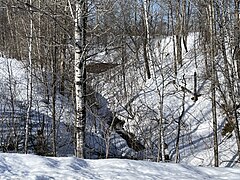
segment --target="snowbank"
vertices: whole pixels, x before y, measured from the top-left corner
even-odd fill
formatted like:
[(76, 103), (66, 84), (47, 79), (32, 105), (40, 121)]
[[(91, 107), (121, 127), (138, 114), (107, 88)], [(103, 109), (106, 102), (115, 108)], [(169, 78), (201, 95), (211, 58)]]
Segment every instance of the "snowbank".
[(240, 179), (240, 173), (239, 169), (233, 168), (219, 168), (195, 167), (182, 164), (160, 163), (156, 163), (145, 161), (140, 161), (117, 159), (88, 160), (84, 160), (73, 157), (59, 157), (55, 158), (51, 157), (43, 157), (34, 155), (16, 154), (4, 154), (0, 153), (0, 179), (29, 179), (27, 180), (36, 179), (40, 180), (47, 179), (62, 179), (88, 179), (103, 180), (122, 179), (126, 180), (155, 179), (178, 179), (191, 180), (214, 179), (219, 180), (221, 179), (236, 180)]

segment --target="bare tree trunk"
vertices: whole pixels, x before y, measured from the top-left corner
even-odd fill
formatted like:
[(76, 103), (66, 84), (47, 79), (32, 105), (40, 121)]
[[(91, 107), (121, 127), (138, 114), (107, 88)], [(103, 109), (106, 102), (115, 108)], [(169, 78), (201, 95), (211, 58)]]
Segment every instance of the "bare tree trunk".
[[(29, 133), (29, 129), (30, 119), (32, 104), (32, 87), (33, 89), (32, 80), (32, 45), (33, 27), (33, 21), (32, 8), (30, 7), (30, 30), (28, 50), (29, 69), (28, 70), (28, 104), (27, 113), (25, 129), (25, 134), (24, 151), (26, 153), (28, 153), (28, 149)], [(32, 1), (30, 0), (30, 5), (32, 4)]]
[(239, 47), (240, 39), (240, 29), (239, 24), (240, 26), (239, 17), (239, 7), (240, 1), (238, 0), (234, 0), (235, 8), (235, 12), (233, 13), (235, 13), (234, 34), (235, 39), (234, 40), (234, 46), (235, 44), (234, 51), (234, 59), (236, 63), (236, 67), (238, 78), (240, 78), (240, 45)]
[(160, 116), (158, 126), (159, 130), (158, 145), (158, 151), (157, 162), (159, 162), (161, 158), (162, 162), (165, 162), (165, 147), (164, 130), (164, 126), (163, 109), (163, 104), (164, 92), (163, 88), (164, 89), (164, 84), (163, 87), (162, 91), (161, 93), (159, 89), (158, 91), (160, 100), (160, 105), (159, 110), (160, 114), (159, 114)]
[[(185, 90), (183, 90), (182, 108), (182, 111), (178, 119), (177, 125), (178, 123), (177, 130), (176, 145), (176, 153), (175, 162), (178, 163), (180, 162), (180, 158), (179, 145), (180, 140), (181, 128), (182, 119), (183, 119), (185, 111), (185, 99), (186, 93), (185, 95)], [(186, 87), (186, 80), (184, 76), (186, 75), (183, 75), (184, 85), (185, 89)]]
[(197, 74), (198, 73), (194, 72), (194, 90), (193, 95), (194, 95), (193, 100), (195, 103), (198, 99), (197, 86)]
[(236, 105), (236, 101), (233, 101), (234, 119), (235, 122), (234, 127), (234, 132), (236, 137), (236, 141), (238, 149), (237, 150), (238, 160), (240, 163), (240, 140), (239, 127), (238, 118), (238, 114)]
[(86, 63), (86, 36), (87, 14), (87, 0), (77, 0), (76, 3), (76, 7), (75, 28), (75, 80), (76, 102), (76, 115), (75, 128), (76, 144), (75, 153), (76, 157), (83, 158), (84, 158), (85, 135), (86, 111), (86, 67), (85, 69)]
[[(240, 2), (239, 0), (235, 0), (234, 2), (235, 6), (235, 26), (234, 30), (235, 38), (234, 58), (235, 62), (236, 62), (237, 76), (238, 76), (237, 81), (237, 90), (239, 93), (240, 89), (239, 85), (240, 71), (240, 49), (239, 45), (240, 41), (240, 30), (239, 9)], [(235, 133), (238, 150), (238, 161), (240, 161), (240, 138), (239, 127), (237, 111), (236, 106), (237, 101), (234, 101), (233, 104), (234, 113), (235, 119), (234, 117), (235, 122), (235, 126), (234, 131)], [(236, 98), (237, 97), (233, 98), (236, 99)]]
[(127, 36), (123, 34), (122, 37), (122, 41), (121, 39), (122, 43), (122, 47), (121, 49), (122, 59), (121, 63), (122, 69), (122, 75), (123, 83), (124, 95), (127, 100), (127, 93), (126, 78), (126, 71), (125, 67), (127, 54), (126, 53), (126, 37), (124, 36)]
[(175, 42), (175, 36), (174, 38), (175, 34), (175, 30), (176, 28), (174, 26), (174, 21), (173, 12), (173, 8), (172, 1), (170, 1), (170, 10), (171, 24), (172, 30), (173, 46), (173, 60), (174, 58), (173, 66), (175, 79), (177, 76), (177, 63), (176, 48), (175, 44), (176, 40)]
[[(165, 162), (165, 143), (164, 120), (164, 102), (165, 84), (164, 73), (161, 71), (162, 85), (162, 87), (160, 88), (157, 82), (157, 78), (156, 73), (154, 73), (155, 77), (155, 83), (156, 85), (159, 98), (159, 118), (158, 127), (159, 131), (158, 144), (158, 151), (157, 162), (159, 162), (161, 158), (162, 162)], [(162, 71), (162, 66), (161, 64), (161, 69)]]
[(217, 131), (218, 127), (217, 123), (216, 106), (216, 86), (215, 84), (217, 80), (216, 78), (215, 61), (215, 28), (214, 21), (215, 23), (214, 8), (214, 0), (211, 0), (209, 6), (209, 17), (210, 35), (211, 33), (210, 40), (210, 47), (211, 45), (210, 55), (212, 63), (211, 72), (211, 83), (212, 101), (212, 110), (213, 126), (214, 152), (214, 166), (217, 167), (219, 166), (218, 149), (218, 138)]
[(55, 45), (53, 54), (52, 71), (52, 95), (51, 93), (52, 99), (52, 152), (54, 157), (56, 157), (56, 145), (57, 147), (56, 133), (57, 129), (56, 131), (56, 100), (57, 86), (56, 88), (57, 82), (57, 77), (56, 73), (57, 73), (56, 67), (57, 59), (56, 61), (57, 52), (57, 48)]
[(65, 50), (63, 50), (64, 52), (61, 53), (61, 57), (62, 55), (61, 59), (60, 70), (61, 76), (60, 89), (60, 93), (63, 95), (65, 95), (65, 75), (66, 71), (65, 73), (66, 69), (65, 56), (66, 53)]
[[(176, 51), (177, 61), (180, 66), (182, 66), (182, 47), (181, 43), (182, 35), (182, 29), (183, 27), (180, 14), (180, 5), (181, 7), (180, 3), (181, 4), (180, 0), (178, 0), (178, 3), (176, 9), (177, 7), (177, 12), (178, 16), (177, 14), (176, 34)], [(184, 13), (183, 11), (182, 13)]]
[[(52, 52), (52, 83), (51, 87), (52, 107), (52, 154), (55, 158), (57, 154), (57, 138), (56, 133), (57, 135), (56, 122), (56, 104), (57, 86), (57, 52), (58, 50), (56, 42), (57, 40), (57, 24), (55, 20), (54, 25), (54, 32), (53, 30), (54, 36), (54, 40), (55, 40), (52, 44), (53, 49)], [(56, 0), (55, 1), (54, 8), (54, 12), (57, 13), (57, 4)]]
[(187, 44), (187, 40), (189, 28), (188, 25), (189, 25), (189, 21), (191, 14), (191, 5), (190, 1), (184, 0), (183, 0), (182, 5), (183, 3), (182, 8), (182, 34), (183, 44), (186, 52), (188, 52)]
[(144, 45), (144, 56), (145, 66), (147, 74), (148, 79), (152, 78), (151, 77), (150, 69), (149, 65), (149, 61), (151, 61), (150, 42), (149, 19), (148, 11), (148, 7), (149, 3), (148, 0), (144, 0), (143, 2), (144, 16), (145, 28), (144, 26), (145, 30)]
[[(12, 66), (10, 61), (7, 61), (7, 69), (9, 81), (8, 83), (9, 85), (10, 96), (11, 110), (12, 111), (11, 114), (11, 122), (12, 120), (11, 125), (10, 136), (10, 140), (14, 141), (14, 136), (17, 143), (17, 134), (16, 130), (15, 113), (15, 85), (16, 85), (14, 80), (13, 77)], [(16, 152), (17, 150), (17, 144), (18, 143), (14, 144), (14, 148)]]

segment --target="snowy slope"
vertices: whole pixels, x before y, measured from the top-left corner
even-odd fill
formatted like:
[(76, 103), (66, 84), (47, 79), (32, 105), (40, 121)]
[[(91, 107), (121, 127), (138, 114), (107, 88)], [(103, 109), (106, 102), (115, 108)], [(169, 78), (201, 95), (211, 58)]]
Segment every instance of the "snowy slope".
[[(166, 142), (169, 148), (170, 156), (173, 161), (175, 156), (176, 130), (177, 125), (176, 121), (181, 114), (182, 108), (183, 91), (181, 91), (181, 86), (184, 86), (184, 77), (186, 81), (186, 87), (193, 92), (193, 73), (197, 71), (198, 91), (201, 95), (196, 103), (191, 100), (192, 94), (186, 92), (185, 103), (185, 111), (181, 127), (180, 150), (180, 159), (182, 164), (161, 164), (144, 161), (134, 161), (113, 159), (105, 160), (80, 160), (76, 158), (49, 158), (30, 155), (6, 154), (0, 154), (0, 178), (5, 179), (19, 178), (22, 179), (51, 179), (51, 177), (59, 179), (139, 179), (240, 179), (239, 173), (239, 169), (215, 168), (206, 168), (207, 166), (213, 166), (213, 151), (211, 106), (209, 86), (210, 82), (203, 74), (204, 66), (200, 52), (197, 57), (197, 67), (194, 60), (193, 45), (196, 36), (192, 35), (188, 37), (189, 52), (184, 54), (183, 66), (179, 69), (177, 78), (174, 77), (170, 62), (172, 59), (171, 37), (160, 40), (161, 47), (156, 48), (154, 59), (156, 64), (152, 65), (152, 70), (153, 76), (151, 80), (141, 79), (141, 72), (145, 71), (137, 66), (132, 66), (128, 69), (129, 75), (126, 79), (127, 89), (127, 96), (124, 96), (121, 77), (117, 76), (110, 76), (109, 82), (103, 80), (107, 76), (102, 76), (97, 83), (96, 89), (99, 93), (97, 98), (101, 105), (96, 113), (88, 114), (89, 119), (95, 121), (97, 128), (87, 134), (89, 152), (92, 158), (98, 158), (99, 150), (103, 156), (107, 148), (106, 139), (111, 142), (110, 151), (118, 157), (122, 157), (122, 155), (128, 153), (129, 157), (137, 155), (127, 145), (126, 141), (121, 138), (115, 132), (109, 135), (102, 131), (107, 127), (99, 128), (102, 120), (107, 120), (106, 115), (112, 111), (125, 118), (127, 128), (137, 136), (147, 148), (153, 150), (149, 153), (148, 149), (142, 154), (153, 153), (149, 156), (156, 156), (158, 139), (157, 122), (159, 118), (159, 97), (158, 90), (163, 87), (163, 78), (165, 82), (164, 111), (163, 115), (166, 125)], [(9, 91), (5, 89), (11, 78), (16, 91), (15, 100), (21, 104), (26, 104), (26, 95), (27, 77), (22, 64), (15, 60), (8, 60), (1, 58), (0, 61), (1, 66), (0, 70), (1, 76), (2, 100), (9, 95)], [(236, 161), (236, 145), (234, 136), (228, 139), (221, 136), (221, 129), (225, 120), (224, 116), (218, 110), (219, 130), (219, 140), (220, 144), (219, 149), (220, 166), (225, 167), (231, 167), (240, 165)], [(47, 116), (49, 121), (51, 121), (51, 110), (48, 106), (41, 95), (41, 84), (37, 84), (34, 91), (34, 96), (33, 111), (36, 111)], [(57, 111), (59, 122), (66, 120), (73, 119), (73, 110), (63, 97), (59, 96), (57, 100)], [(59, 155), (66, 155), (71, 156), (73, 153), (73, 147), (70, 141), (70, 133), (66, 136), (64, 128), (59, 128), (59, 141), (66, 146)], [(11, 67), (12, 73), (8, 71), (8, 63), (12, 63)], [(113, 74), (119, 73), (119, 70), (111, 70)], [(16, 109), (20, 111), (20, 106), (16, 104)], [(91, 118), (97, 114), (99, 115), (95, 119)], [(161, 53), (165, 57), (159, 58)], [(132, 71), (134, 67), (138, 71)], [(164, 77), (160, 74), (165, 72)], [(193, 166), (202, 166), (206, 167), (195, 167)], [(174, 85), (173, 80), (177, 81)], [(13, 78), (8, 75), (11, 74)]]
[[(0, 143), (0, 152), (23, 152), (23, 145), (25, 134), (25, 119), (28, 102), (27, 87), (27, 69), (24, 64), (24, 62), (14, 59), (0, 58), (0, 87), (1, 91), (0, 96), (1, 100), (0, 105), (0, 119), (2, 123), (0, 129), (2, 136)], [(87, 117), (86, 138), (87, 142), (86, 157), (91, 159), (98, 158), (102, 158), (106, 156), (106, 148), (109, 147), (109, 157), (126, 157), (131, 158), (136, 156), (136, 153), (133, 149), (129, 148), (127, 142), (118, 134), (114, 132), (110, 133), (108, 131), (109, 126), (107, 123), (111, 122), (113, 116), (111, 111), (108, 107), (107, 101), (100, 94), (96, 93), (92, 89), (92, 97), (87, 100), (91, 100), (98, 105), (94, 106), (88, 107)], [(43, 136), (46, 143), (42, 145), (47, 153), (51, 152), (51, 145), (52, 111), (51, 87), (49, 87), (49, 98), (46, 97), (46, 89), (44, 89), (45, 85), (42, 80), (42, 73), (36, 70), (34, 75), (32, 112), (31, 121), (33, 125), (31, 133), (34, 140), (30, 144), (29, 152), (33, 153), (37, 153), (32, 147), (37, 144), (37, 132), (43, 128)], [(56, 103), (57, 135), (57, 152), (58, 156), (72, 156), (74, 153), (73, 134), (73, 125), (75, 113), (71, 100), (57, 92)], [(11, 148), (9, 144), (13, 146), (17, 144), (17, 147)], [(47, 74), (51, 72), (43, 72)], [(19, 135), (16, 138), (15, 134)], [(14, 130), (13, 127), (17, 127)]]
[[(185, 96), (184, 103), (184, 111), (181, 124), (180, 145), (180, 161), (190, 164), (200, 166), (213, 166), (213, 128), (211, 106), (211, 96), (210, 79), (205, 74), (205, 58), (199, 47), (199, 33), (191, 33), (188, 37), (188, 53), (183, 49), (183, 65), (178, 67), (177, 77), (174, 76), (173, 65), (173, 48), (172, 37), (166, 37), (153, 40), (152, 47), (152, 54), (151, 69), (152, 79), (145, 79), (143, 59), (130, 61), (135, 58), (129, 53), (127, 63), (125, 66), (125, 88), (121, 73), (121, 68), (117, 68), (110, 72), (106, 75), (102, 74), (96, 81), (98, 84), (98, 90), (104, 97), (108, 101), (110, 109), (114, 110), (119, 117), (123, 118), (127, 122), (125, 128), (134, 133), (145, 146), (146, 150), (145, 154), (151, 154), (145, 158), (150, 159), (157, 156), (158, 132), (158, 121), (160, 118), (160, 94), (164, 93), (163, 104), (163, 117), (165, 125), (165, 140), (168, 145), (171, 159), (174, 160), (176, 152), (177, 122), (182, 112), (183, 96)], [(219, 152), (220, 166), (225, 167), (239, 166), (235, 155), (237, 151), (236, 143), (234, 133), (231, 139), (221, 136), (221, 132), (226, 120), (218, 105), (217, 114), (218, 122)], [(200, 94), (196, 102), (192, 101), (194, 88), (194, 72), (196, 72), (197, 80), (197, 93)], [(221, 67), (221, 58), (219, 55), (216, 59), (217, 64)], [(220, 103), (219, 94), (217, 92), (217, 99), (219, 105)], [(182, 86), (192, 92), (183, 91)], [(222, 76), (219, 70), (218, 74), (220, 81)], [(123, 92), (126, 87), (127, 93)], [(107, 79), (109, 75), (112, 79)]]
[(0, 179), (7, 180), (15, 179), (42, 180), (54, 179), (59, 180), (65, 179), (72, 180), (86, 179), (103, 180), (111, 180), (115, 179), (130, 180), (148, 180), (160, 179), (165, 180), (169, 179), (190, 180), (201, 180), (205, 179), (218, 180), (222, 179), (235, 180), (240, 179), (240, 173), (239, 169), (229, 168), (214, 168), (194, 167), (184, 164), (158, 163), (154, 163), (146, 161), (140, 161), (116, 159), (94, 160), (84, 160), (73, 157), (52, 158), (48, 157), (42, 157), (33, 155), (13, 154), (0, 154)]
[[(7, 146), (11, 143), (17, 145), (14, 149), (18, 149), (18, 153), (22, 151), (25, 133), (25, 122), (26, 112), (28, 104), (28, 91), (27, 93), (28, 85), (28, 75), (26, 66), (23, 61), (19, 61), (15, 59), (4, 58), (0, 57), (0, 87), (1, 91), (0, 96), (1, 100), (0, 105), (1, 123), (2, 121), (1, 128), (2, 137), (1, 142), (1, 151), (12, 151), (13, 149), (10, 150)], [(31, 130), (31, 137), (36, 138), (36, 131), (43, 129), (43, 134), (47, 143), (50, 144), (51, 139), (49, 133), (52, 127), (52, 115), (51, 102), (48, 102), (45, 97), (43, 91), (43, 84), (41, 81), (41, 74), (34, 74), (33, 92), (33, 99), (31, 113), (31, 121), (32, 125)], [(57, 96), (56, 105), (56, 111), (57, 127), (59, 127), (58, 136), (58, 142), (59, 150), (59, 154), (64, 155), (69, 154), (69, 153), (73, 154), (73, 149), (71, 141), (70, 133), (68, 128), (65, 124), (72, 122), (74, 115), (73, 108), (71, 108), (71, 103), (65, 99), (61, 96)], [(36, 143), (35, 140), (29, 144), (31, 153), (33, 149), (31, 144)], [(46, 144), (46, 149), (50, 149)]]

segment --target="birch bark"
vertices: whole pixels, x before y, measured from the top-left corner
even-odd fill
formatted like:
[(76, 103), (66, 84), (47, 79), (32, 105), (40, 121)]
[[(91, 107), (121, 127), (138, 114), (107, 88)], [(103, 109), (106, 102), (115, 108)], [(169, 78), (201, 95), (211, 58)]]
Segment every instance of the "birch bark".
[(76, 144), (75, 147), (75, 153), (76, 157), (83, 158), (84, 158), (85, 133), (86, 113), (86, 67), (85, 69), (86, 63), (86, 38), (87, 8), (87, 4), (86, 6), (87, 0), (77, 0), (75, 6), (76, 4), (75, 27), (75, 81), (76, 103), (76, 110), (75, 131)]

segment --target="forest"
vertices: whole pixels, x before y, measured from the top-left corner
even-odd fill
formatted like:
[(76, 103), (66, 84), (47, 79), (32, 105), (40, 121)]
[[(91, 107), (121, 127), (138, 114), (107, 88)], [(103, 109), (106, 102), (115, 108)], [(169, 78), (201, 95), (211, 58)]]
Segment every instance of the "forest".
[(219, 166), (237, 166), (240, 160), (239, 110), (240, 106), (240, 0), (73, 0), (0, 0), (0, 89), (0, 134), (1, 138), (0, 151), (5, 152), (29, 153), (46, 156), (75, 156), (81, 158), (97, 159), (108, 158), (121, 158), (159, 162), (185, 162), (196, 165)]

